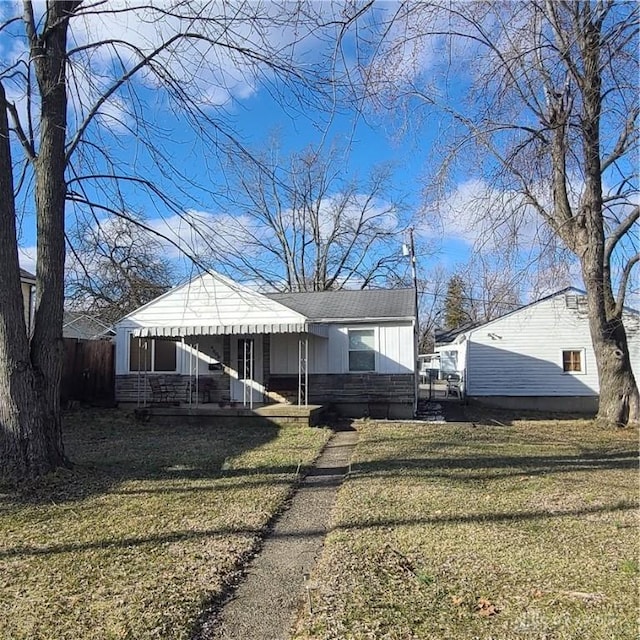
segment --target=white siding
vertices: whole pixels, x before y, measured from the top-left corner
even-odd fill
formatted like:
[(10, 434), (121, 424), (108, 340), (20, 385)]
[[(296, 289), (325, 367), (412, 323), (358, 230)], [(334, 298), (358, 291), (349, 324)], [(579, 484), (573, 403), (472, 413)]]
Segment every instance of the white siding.
[(142, 327), (181, 327), (246, 325), (304, 323), (306, 319), (300, 314), (258, 293), (231, 282), (220, 276), (206, 274), (163, 295), (122, 320), (119, 325), (133, 328)]
[(182, 363), (182, 367), (181, 372), (185, 374), (195, 373), (195, 368), (197, 363), (198, 375), (209, 374), (209, 365), (222, 362), (224, 342), (224, 336), (192, 336), (185, 339), (185, 344), (178, 343), (178, 352), (183, 351), (182, 356), (179, 355), (178, 361)]
[[(348, 373), (348, 328), (373, 328), (375, 332), (377, 349), (376, 369), (378, 373), (392, 374), (399, 373), (412, 373), (414, 369), (413, 326), (409, 323), (390, 323), (380, 325), (350, 324), (330, 325), (327, 339), (311, 336), (309, 343), (309, 372), (315, 374)], [(296, 374), (298, 370), (298, 335), (286, 335), (280, 334), (271, 336), (271, 372), (275, 374)]]
[[(306, 336), (298, 334), (273, 334), (270, 339), (270, 372), (276, 374), (297, 374), (299, 361), (299, 339)], [(325, 373), (327, 368), (327, 352), (328, 340), (314, 336), (309, 336), (309, 356), (308, 360), (309, 373)]]
[(31, 314), (31, 293), (32, 285), (21, 280), (21, 287), (22, 293), (25, 323), (29, 332), (31, 328), (30, 326)]
[(378, 372), (386, 374), (413, 373), (416, 366), (414, 359), (414, 338), (413, 327), (410, 323), (403, 325), (381, 325), (379, 328), (379, 337), (380, 357), (378, 363)]
[(632, 368), (636, 382), (636, 383), (640, 385), (640, 314), (628, 315), (625, 322), (625, 327), (627, 331), (627, 336), (631, 362)]
[[(466, 381), (466, 393), (472, 396), (586, 396), (596, 395), (599, 391), (597, 371), (586, 314), (567, 308), (564, 294), (540, 302), (478, 328), (468, 333)], [(562, 350), (583, 350), (584, 360), (584, 373), (564, 373), (562, 367)]]

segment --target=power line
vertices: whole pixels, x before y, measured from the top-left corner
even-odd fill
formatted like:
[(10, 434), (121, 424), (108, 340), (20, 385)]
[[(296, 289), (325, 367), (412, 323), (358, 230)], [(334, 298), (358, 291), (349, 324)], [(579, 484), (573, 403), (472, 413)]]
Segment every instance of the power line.
[[(514, 309), (522, 307), (521, 303), (505, 302), (491, 301), (487, 299), (479, 298), (475, 298), (470, 296), (462, 295), (461, 299), (468, 302), (473, 302), (484, 303), (491, 302), (494, 304), (514, 308)], [(423, 289), (418, 289), (419, 295), (426, 295), (431, 296), (435, 299), (444, 298), (446, 299), (447, 293), (437, 293), (433, 292)]]

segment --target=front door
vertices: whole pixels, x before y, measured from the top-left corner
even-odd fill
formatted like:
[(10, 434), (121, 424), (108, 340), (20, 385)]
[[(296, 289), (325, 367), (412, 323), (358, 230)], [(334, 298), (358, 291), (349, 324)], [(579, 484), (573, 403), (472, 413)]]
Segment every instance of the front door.
[(232, 372), (230, 393), (232, 402), (240, 402), (247, 405), (262, 402), (263, 398), (262, 388), (263, 378), (263, 359), (262, 336), (231, 338), (231, 359), (234, 371)]

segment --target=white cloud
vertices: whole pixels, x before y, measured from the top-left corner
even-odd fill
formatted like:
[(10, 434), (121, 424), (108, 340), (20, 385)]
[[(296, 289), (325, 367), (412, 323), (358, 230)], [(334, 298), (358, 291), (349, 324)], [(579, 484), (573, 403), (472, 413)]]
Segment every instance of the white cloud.
[(176, 258), (184, 255), (208, 262), (213, 258), (230, 253), (257, 251), (253, 246), (253, 238), (265, 235), (266, 231), (258, 229), (254, 221), (247, 216), (234, 216), (191, 210), (181, 215), (153, 219), (147, 223), (159, 236), (159, 240), (164, 246), (168, 256)]
[[(229, 109), (236, 102), (249, 98), (274, 79), (271, 65), (281, 69), (310, 67), (326, 44), (320, 33), (314, 30), (313, 18), (293, 13), (296, 9), (281, 3), (258, 3), (242, 1), (186, 2), (179, 0), (151, 3), (140, 0), (115, 0), (83, 4), (70, 21), (69, 48), (75, 51), (69, 57), (70, 99), (69, 138), (93, 109), (96, 103), (118, 78), (129, 72), (143, 57), (161, 49), (154, 57), (154, 72), (147, 67), (140, 69), (127, 83), (100, 106), (96, 120), (105, 128), (119, 134), (133, 127), (145, 105), (145, 95), (129, 93), (129, 88), (172, 86), (173, 95), (180, 94), (182, 102), (207, 110)], [(21, 60), (26, 68), (29, 52), (21, 21), (8, 29), (0, 41), (0, 51), (5, 69)], [(25, 88), (17, 77), (6, 83), (9, 97), (16, 102), (26, 130)], [(17, 1), (2, 7), (6, 17), (21, 15), (22, 9)], [(181, 108), (168, 104), (168, 94), (158, 92), (154, 98), (156, 107)], [(44, 12), (44, 4), (35, 3), (38, 25)], [(320, 13), (334, 10), (319, 5), (309, 10)], [(173, 40), (178, 33), (189, 35)], [(33, 102), (34, 114), (39, 106)]]
[(418, 230), (422, 235), (455, 238), (475, 247), (481, 246), (489, 250), (494, 250), (502, 246), (508, 245), (533, 246), (539, 239), (540, 222), (537, 215), (518, 192), (502, 191), (492, 187), (482, 179), (472, 179), (461, 183), (439, 202), (431, 204), (425, 222)]

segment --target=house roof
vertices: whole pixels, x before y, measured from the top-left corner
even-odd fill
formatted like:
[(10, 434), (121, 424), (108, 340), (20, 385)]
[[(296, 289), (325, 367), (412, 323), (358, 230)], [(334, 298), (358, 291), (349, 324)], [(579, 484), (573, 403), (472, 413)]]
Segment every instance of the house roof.
[(136, 335), (145, 336), (226, 335), (261, 333), (294, 333), (307, 332), (325, 335), (324, 329), (311, 322), (303, 315), (263, 295), (214, 272), (207, 272), (169, 291), (120, 320), (116, 325), (133, 328)]
[(119, 321), (116, 325), (132, 329), (135, 335), (148, 336), (225, 335), (257, 333), (311, 333), (323, 337), (327, 337), (327, 323), (342, 320), (353, 322), (386, 319), (414, 319), (415, 295), (413, 289), (341, 291), (307, 293), (269, 294), (259, 293), (214, 272), (209, 272), (198, 276), (190, 281), (167, 292)]
[(483, 324), (482, 322), (471, 322), (452, 329), (445, 329), (443, 330), (435, 329), (434, 334), (435, 344), (447, 344), (453, 342), (458, 336)]
[(35, 284), (36, 280), (36, 276), (33, 274), (21, 268), (20, 269), (20, 279), (25, 282), (27, 282), (31, 284)]
[[(473, 331), (477, 329), (486, 327), (507, 317), (519, 313), (524, 310), (554, 298), (562, 296), (581, 298), (586, 295), (586, 291), (573, 287), (567, 287), (554, 293), (553, 293), (485, 322), (480, 322), (468, 325), (436, 336), (436, 345), (442, 345), (450, 343), (454, 341), (460, 336)], [(632, 315), (637, 316), (639, 311), (625, 306), (624, 310)], [(576, 298), (576, 303), (580, 302)]]
[(63, 319), (63, 337), (83, 339), (94, 339), (113, 335), (113, 330), (107, 325), (94, 316), (85, 312), (71, 311), (65, 311)]
[(342, 290), (318, 292), (283, 293), (271, 293), (265, 295), (270, 299), (276, 301), (306, 316), (310, 321), (320, 322), (348, 320), (413, 319), (415, 315), (415, 293), (413, 289), (366, 289), (362, 290)]

